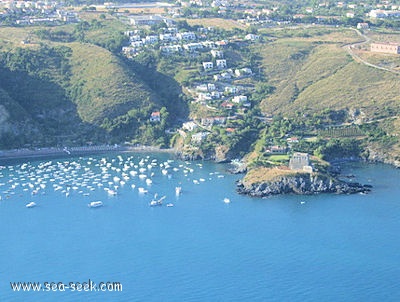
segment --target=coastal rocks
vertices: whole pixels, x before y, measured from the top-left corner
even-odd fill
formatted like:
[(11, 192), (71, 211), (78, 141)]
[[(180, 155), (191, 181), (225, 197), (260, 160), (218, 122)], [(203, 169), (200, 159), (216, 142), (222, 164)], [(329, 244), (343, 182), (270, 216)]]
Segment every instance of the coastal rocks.
[(218, 163), (224, 163), (229, 162), (231, 161), (230, 151), (229, 147), (225, 145), (220, 145), (215, 147), (215, 161)]
[(238, 181), (237, 186), (237, 192), (240, 194), (244, 194), (256, 197), (264, 197), (281, 194), (293, 194), (306, 195), (324, 193), (349, 194), (360, 193), (366, 193), (370, 191), (370, 186), (366, 186), (361, 184), (341, 181), (328, 175), (311, 173), (312, 174), (304, 173), (299, 173), (292, 176), (282, 176), (271, 181), (251, 184), (245, 184), (241, 181)]
[(393, 155), (381, 149), (379, 150), (375, 149), (377, 148), (367, 147), (364, 153), (364, 157), (366, 161), (371, 162), (379, 162), (392, 165), (396, 167), (396, 168), (400, 168), (400, 160)]
[(223, 145), (219, 145), (215, 147), (208, 150), (204, 150), (197, 146), (187, 145), (176, 147), (176, 155), (179, 159), (191, 161), (196, 160), (212, 160), (218, 163), (227, 163), (231, 161), (232, 157), (231, 151), (228, 146)]
[(199, 153), (191, 152), (193, 153), (186, 152), (182, 152), (178, 151), (177, 153), (176, 151), (176, 157), (182, 160), (187, 161), (201, 160), (202, 158)]
[(238, 160), (233, 160), (229, 163), (231, 164), (231, 168), (229, 170), (230, 173), (235, 174), (243, 174), (247, 172), (247, 165), (245, 162)]

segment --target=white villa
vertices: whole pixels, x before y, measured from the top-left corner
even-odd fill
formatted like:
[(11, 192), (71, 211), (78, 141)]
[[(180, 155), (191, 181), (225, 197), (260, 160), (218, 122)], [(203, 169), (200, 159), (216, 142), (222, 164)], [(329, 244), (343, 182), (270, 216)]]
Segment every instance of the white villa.
[(214, 68), (214, 66), (213, 62), (203, 62), (202, 64), (205, 71), (210, 70)]
[(216, 63), (217, 68), (222, 69), (226, 68), (227, 66), (227, 64), (225, 59), (218, 59), (217, 58)]

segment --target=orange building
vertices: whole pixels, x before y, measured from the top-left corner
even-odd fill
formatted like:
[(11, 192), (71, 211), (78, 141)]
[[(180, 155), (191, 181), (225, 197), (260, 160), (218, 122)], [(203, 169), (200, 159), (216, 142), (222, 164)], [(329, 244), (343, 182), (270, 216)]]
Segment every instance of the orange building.
[(389, 53), (392, 54), (400, 54), (400, 45), (395, 43), (371, 43), (371, 52)]

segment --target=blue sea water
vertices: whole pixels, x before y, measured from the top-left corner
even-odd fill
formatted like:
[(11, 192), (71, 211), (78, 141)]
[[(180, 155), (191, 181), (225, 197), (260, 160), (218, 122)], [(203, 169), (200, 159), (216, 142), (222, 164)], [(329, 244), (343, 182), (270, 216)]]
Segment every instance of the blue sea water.
[[(354, 181), (373, 185), (372, 193), (365, 195), (349, 195), (279, 196), (263, 199), (237, 195), (234, 182), (242, 176), (226, 173), (227, 166), (208, 162), (181, 162), (166, 154), (124, 154), (45, 159), (1, 163), (0, 174), (0, 301), (400, 301), (400, 185), (400, 170), (385, 165), (354, 163), (345, 166), (344, 174), (355, 174)], [(81, 282), (121, 282), (122, 292), (49, 291), (32, 292), (13, 292), (9, 282)], [(166, 198), (162, 206), (149, 207), (155, 193)], [(100, 199), (105, 205), (95, 209), (88, 207), (88, 203)], [(30, 200), (38, 205), (33, 208), (24, 207)], [(182, 194), (176, 197), (175, 190), (177, 186), (182, 187)], [(147, 194), (138, 194), (139, 187), (149, 190)], [(151, 179), (152, 183), (147, 185), (145, 178)], [(118, 195), (107, 194), (113, 189)], [(231, 202), (226, 204), (223, 198), (229, 198)], [(174, 207), (167, 207), (165, 203), (173, 203)], [(142, 180), (139, 174), (146, 175)]]

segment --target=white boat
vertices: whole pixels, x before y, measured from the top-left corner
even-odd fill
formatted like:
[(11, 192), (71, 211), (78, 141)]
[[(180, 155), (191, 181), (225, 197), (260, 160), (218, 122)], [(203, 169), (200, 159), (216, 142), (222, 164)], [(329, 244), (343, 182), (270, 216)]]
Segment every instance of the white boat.
[(142, 194), (148, 193), (148, 190), (144, 189), (146, 188), (140, 187), (139, 186), (138, 191), (141, 195)]
[(156, 197), (156, 195), (153, 200), (148, 204), (151, 206), (161, 206), (163, 202), (163, 200), (167, 197), (165, 196), (164, 196), (157, 200)]
[(173, 203), (169, 203), (165, 205), (168, 207), (173, 207), (175, 205)]
[(117, 194), (118, 193), (114, 190), (110, 189), (107, 191), (108, 195), (112, 196), (116, 196)]
[(89, 203), (88, 206), (90, 208), (95, 208), (103, 206), (103, 205), (102, 201), (93, 201)]
[(231, 202), (229, 198), (225, 198), (223, 199), (224, 203), (229, 204)]
[(32, 208), (36, 206), (36, 203), (34, 202), (30, 202), (27, 204), (26, 205), (27, 208)]
[(175, 190), (176, 196), (179, 196), (181, 194), (182, 188), (183, 187), (178, 186), (174, 188), (176, 189)]

